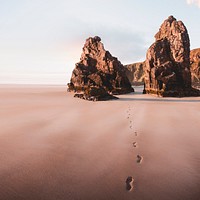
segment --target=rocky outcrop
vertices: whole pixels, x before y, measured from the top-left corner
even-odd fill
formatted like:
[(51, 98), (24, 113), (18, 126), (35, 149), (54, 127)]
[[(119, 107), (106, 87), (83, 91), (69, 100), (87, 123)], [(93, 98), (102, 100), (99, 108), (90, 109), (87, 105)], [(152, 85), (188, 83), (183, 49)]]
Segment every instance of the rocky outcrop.
[(110, 94), (104, 89), (102, 87), (98, 88), (100, 87), (89, 87), (82, 93), (76, 93), (74, 96), (74, 97), (90, 101), (104, 101), (114, 99), (118, 99), (118, 98)]
[(161, 26), (158, 33), (155, 36), (156, 41), (151, 46), (148, 50), (146, 56), (146, 62), (144, 70), (145, 76), (145, 84), (144, 93), (150, 93), (157, 94), (161, 96), (196, 96), (200, 95), (200, 92), (197, 90), (192, 88), (191, 83), (190, 60), (190, 43), (189, 36), (187, 30), (182, 21), (178, 21), (171, 15)]
[[(139, 63), (128, 64), (130, 65), (125, 65), (126, 70), (126, 74), (128, 78), (131, 85), (143, 85), (144, 83), (144, 74), (145, 62), (137, 62)], [(200, 48), (198, 48), (190, 51), (190, 66), (191, 76), (192, 86), (196, 87), (200, 87)]]
[(143, 85), (144, 83), (144, 73), (143, 69), (145, 66), (145, 62), (137, 62), (139, 63), (128, 64), (130, 65), (125, 65), (126, 73), (127, 76), (131, 85)]
[(120, 94), (129, 93), (134, 91), (126, 75), (124, 67), (118, 59), (112, 56), (109, 51), (105, 50), (102, 42), (100, 37), (96, 36), (97, 37), (91, 37), (86, 40), (80, 60), (76, 65), (74, 70), (73, 70), (71, 79), (68, 85), (69, 91), (84, 91), (88, 88), (94, 87), (97, 88), (101, 88), (107, 92), (107, 94)]
[(200, 86), (200, 48), (192, 50), (191, 49), (190, 56), (190, 63), (191, 75), (193, 86), (198, 87)]

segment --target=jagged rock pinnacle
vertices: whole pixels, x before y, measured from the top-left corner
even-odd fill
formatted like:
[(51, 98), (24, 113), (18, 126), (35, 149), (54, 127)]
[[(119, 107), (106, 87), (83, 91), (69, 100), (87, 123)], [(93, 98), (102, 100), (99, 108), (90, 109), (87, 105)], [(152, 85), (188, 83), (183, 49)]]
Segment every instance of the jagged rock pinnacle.
[(106, 51), (99, 35), (94, 37), (89, 37), (86, 41), (84, 45), (80, 60), (76, 65), (74, 71), (73, 69), (71, 80), (68, 86), (70, 90), (80, 91), (84, 90), (89, 87), (100, 87), (104, 88), (107, 92), (115, 94), (120, 94), (132, 92), (134, 91), (132, 88), (130, 83), (126, 75), (124, 66), (121, 63), (117, 58), (112, 56), (109, 51)]
[(200, 94), (198, 90), (193, 89), (191, 86), (190, 58), (190, 42), (188, 33), (186, 28), (182, 21), (177, 21), (173, 16), (169, 16), (167, 20), (164, 21), (155, 37), (156, 41), (151, 46), (148, 50), (146, 56), (146, 61), (144, 70), (145, 76), (145, 86), (144, 93), (152, 93), (157, 94), (163, 96), (197, 96)]

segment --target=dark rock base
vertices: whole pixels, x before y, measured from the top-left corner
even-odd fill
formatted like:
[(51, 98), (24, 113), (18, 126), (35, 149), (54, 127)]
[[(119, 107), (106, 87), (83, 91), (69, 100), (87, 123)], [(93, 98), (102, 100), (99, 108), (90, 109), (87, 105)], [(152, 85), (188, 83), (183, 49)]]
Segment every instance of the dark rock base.
[(119, 98), (112, 95), (107, 94), (106, 96), (92, 96), (81, 93), (78, 93), (74, 95), (75, 98), (79, 98), (84, 100), (93, 101), (101, 101), (112, 100), (117, 99)]
[[(113, 95), (117, 95), (126, 94), (134, 92), (134, 88), (130, 87), (131, 88), (114, 88), (111, 90), (107, 89), (109, 88), (104, 89), (104, 91), (103, 92), (106, 93), (111, 93)], [(88, 90), (88, 88), (102, 88), (104, 87), (88, 86), (81, 86), (83, 87), (78, 86), (74, 86), (74, 85), (70, 83), (66, 84), (68, 85), (68, 92), (84, 92)], [(102, 92), (103, 91), (99, 91), (98, 89), (98, 92), (102, 93)]]
[(109, 100), (118, 99), (117, 97), (113, 96), (114, 95), (108, 93), (104, 88), (100, 87), (88, 87), (83, 90), (85, 91), (81, 93), (77, 93), (73, 96), (76, 98), (78, 98), (90, 101), (104, 101)]

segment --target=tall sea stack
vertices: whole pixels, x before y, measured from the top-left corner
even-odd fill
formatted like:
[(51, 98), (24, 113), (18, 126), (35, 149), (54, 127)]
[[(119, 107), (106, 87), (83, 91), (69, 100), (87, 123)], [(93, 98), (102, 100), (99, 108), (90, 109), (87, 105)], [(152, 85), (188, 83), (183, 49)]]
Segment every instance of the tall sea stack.
[(146, 62), (144, 70), (145, 76), (144, 80), (145, 84), (144, 93), (149, 93), (156, 94), (162, 96), (173, 96), (177, 97), (190, 96), (199, 96), (200, 94), (199, 90), (192, 88), (191, 83), (190, 60), (190, 42), (188, 33), (186, 28), (182, 21), (177, 21), (173, 16), (169, 16), (160, 27), (159, 32), (155, 36), (156, 41), (150, 47), (147, 52), (146, 57)]
[(103, 89), (110, 94), (122, 94), (129, 93), (134, 91), (126, 75), (125, 68), (117, 58), (112, 56), (109, 51), (105, 50), (102, 42), (100, 37), (96, 36), (95, 37), (91, 37), (86, 40), (80, 60), (76, 65), (74, 70), (73, 70), (71, 79), (68, 85), (70, 91), (84, 91), (88, 88), (99, 88)]

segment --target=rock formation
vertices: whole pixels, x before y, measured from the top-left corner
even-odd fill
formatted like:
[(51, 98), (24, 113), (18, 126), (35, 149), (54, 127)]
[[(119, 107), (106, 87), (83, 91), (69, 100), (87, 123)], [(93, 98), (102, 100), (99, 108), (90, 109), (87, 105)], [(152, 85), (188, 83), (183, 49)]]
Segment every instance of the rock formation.
[[(145, 62), (137, 62), (139, 63), (128, 64), (130, 65), (125, 65), (126, 70), (126, 74), (128, 78), (131, 85), (140, 85), (144, 84), (144, 74)], [(190, 66), (191, 76), (192, 86), (196, 87), (200, 87), (200, 48), (198, 48), (190, 51)]]
[(83, 91), (85, 92), (83, 93), (76, 93), (74, 96), (74, 97), (90, 101), (104, 101), (114, 99), (118, 99), (118, 98), (108, 93), (104, 88), (100, 87), (89, 87)]
[(127, 76), (131, 85), (143, 85), (144, 83), (144, 73), (143, 69), (145, 64), (145, 62), (137, 62), (139, 63), (128, 64), (130, 65), (125, 65), (126, 73)]
[(69, 91), (85, 91), (92, 87), (97, 89), (102, 87), (107, 93), (112, 94), (120, 94), (129, 93), (134, 91), (126, 75), (124, 67), (118, 59), (112, 56), (109, 51), (105, 50), (103, 45), (101, 42), (101, 38), (97, 36), (91, 37), (86, 40), (80, 60), (76, 65), (74, 71), (73, 69), (72, 76), (70, 82), (68, 86)]
[(144, 93), (150, 93), (157, 94), (161, 96), (196, 96), (200, 95), (200, 92), (191, 86), (190, 58), (190, 42), (188, 32), (182, 21), (178, 21), (172, 16), (170, 16), (161, 26), (158, 33), (155, 36), (156, 41), (151, 46), (148, 50), (146, 56), (146, 62), (144, 70), (145, 76), (145, 84)]
[(190, 67), (191, 65), (190, 70), (191, 68), (192, 82), (193, 86), (198, 86), (199, 88), (200, 84), (200, 48), (192, 50), (191, 49), (190, 56)]

